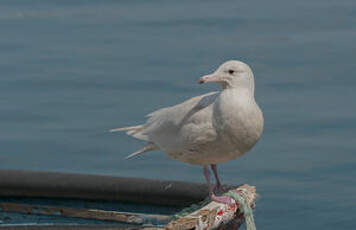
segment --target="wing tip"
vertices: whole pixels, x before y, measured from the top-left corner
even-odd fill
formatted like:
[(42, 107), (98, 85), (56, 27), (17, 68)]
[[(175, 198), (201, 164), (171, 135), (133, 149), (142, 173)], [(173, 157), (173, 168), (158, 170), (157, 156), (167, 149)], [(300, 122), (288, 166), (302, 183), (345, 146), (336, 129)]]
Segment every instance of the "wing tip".
[(137, 155), (142, 154), (146, 152), (155, 150), (160, 149), (157, 146), (152, 143), (148, 143), (148, 144), (144, 146), (144, 147), (133, 153), (132, 153), (125, 157), (126, 160), (130, 159), (136, 156)]
[(134, 131), (139, 129), (143, 126), (141, 125), (136, 125), (138, 126), (133, 126), (125, 127), (110, 129), (109, 132), (113, 132), (126, 131)]
[(134, 152), (136, 153), (132, 153), (128, 155), (125, 157), (124, 158), (125, 160), (129, 160), (133, 158), (134, 156), (138, 154), (139, 153)]

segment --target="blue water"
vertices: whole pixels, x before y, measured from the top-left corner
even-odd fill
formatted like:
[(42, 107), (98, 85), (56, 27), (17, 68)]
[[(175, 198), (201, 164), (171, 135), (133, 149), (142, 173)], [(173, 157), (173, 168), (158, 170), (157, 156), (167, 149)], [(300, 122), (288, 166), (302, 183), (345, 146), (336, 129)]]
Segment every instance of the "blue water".
[(109, 134), (107, 129), (145, 122), (144, 115), (158, 108), (175, 104), (193, 96), (219, 89), (214, 85), (196, 85), (196, 78), (210, 72), (223, 62), (230, 59), (238, 59), (250, 64), (255, 74), (256, 84), (256, 98), (263, 110), (265, 118), (265, 130), (261, 140), (250, 153), (240, 159), (219, 165), (223, 182), (233, 184), (246, 183), (255, 185), (260, 196), (255, 213), (257, 229), (353, 229), (356, 224), (356, 159), (355, 155), (356, 131), (356, 70), (355, 66), (356, 50), (356, 2), (352, 0), (335, 1), (315, 0), (286, 1), (282, 0), (262, 1), (146, 1), (140, 0), (122, 1), (28, 1), (2, 0), (0, 4), (0, 168), (89, 173), (204, 182), (201, 168), (170, 160), (159, 151), (128, 161), (123, 160), (124, 156), (142, 146), (141, 142), (120, 134)]

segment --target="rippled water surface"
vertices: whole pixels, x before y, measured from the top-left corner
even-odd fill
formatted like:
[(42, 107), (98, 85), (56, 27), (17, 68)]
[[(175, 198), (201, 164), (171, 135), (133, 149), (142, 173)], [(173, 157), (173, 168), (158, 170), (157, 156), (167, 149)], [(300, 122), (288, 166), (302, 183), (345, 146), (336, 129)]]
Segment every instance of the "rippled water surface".
[(219, 165), (224, 183), (248, 183), (256, 186), (260, 196), (255, 214), (257, 229), (353, 229), (356, 225), (356, 159), (355, 154), (356, 132), (355, 71), (356, 1), (281, 1), (140, 1), (11, 1), (0, 2), (0, 147), (0, 168), (59, 171), (169, 179), (204, 182), (201, 168), (170, 160), (159, 151), (128, 161), (123, 160), (124, 156), (140, 147), (141, 143), (122, 134), (110, 134), (106, 130), (125, 125), (133, 125), (145, 121), (144, 115), (158, 108), (175, 104), (193, 96), (219, 89), (213, 85), (196, 85), (198, 76), (211, 72), (221, 63), (230, 59), (240, 59), (250, 64), (256, 76), (256, 98), (265, 114), (265, 131), (261, 140), (250, 153), (240, 159)]

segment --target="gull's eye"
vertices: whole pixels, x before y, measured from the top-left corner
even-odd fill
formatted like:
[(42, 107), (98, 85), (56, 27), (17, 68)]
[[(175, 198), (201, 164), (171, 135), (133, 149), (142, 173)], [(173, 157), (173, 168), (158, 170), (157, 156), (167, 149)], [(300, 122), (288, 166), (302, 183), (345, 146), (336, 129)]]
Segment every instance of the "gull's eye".
[(229, 75), (230, 74), (233, 74), (235, 71), (230, 69), (231, 70), (228, 70)]

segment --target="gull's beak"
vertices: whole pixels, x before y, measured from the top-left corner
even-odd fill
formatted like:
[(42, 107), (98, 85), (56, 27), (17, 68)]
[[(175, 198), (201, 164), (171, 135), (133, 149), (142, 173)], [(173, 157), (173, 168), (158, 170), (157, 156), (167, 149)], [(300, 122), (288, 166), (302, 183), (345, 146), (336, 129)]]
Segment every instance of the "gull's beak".
[(212, 74), (206, 75), (201, 77), (201, 78), (198, 79), (198, 83), (201, 84), (209, 82), (221, 82), (221, 78), (219, 77), (214, 73)]

